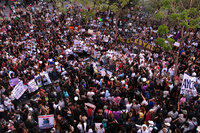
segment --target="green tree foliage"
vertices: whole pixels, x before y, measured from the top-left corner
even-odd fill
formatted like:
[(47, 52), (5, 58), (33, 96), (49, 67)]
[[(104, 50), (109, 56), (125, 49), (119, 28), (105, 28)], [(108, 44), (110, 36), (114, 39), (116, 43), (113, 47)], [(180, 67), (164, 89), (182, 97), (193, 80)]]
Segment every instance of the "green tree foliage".
[(172, 45), (175, 41), (175, 40), (171, 38), (167, 38), (168, 43)]
[(169, 44), (165, 43), (165, 39), (160, 37), (161, 38), (157, 38), (156, 43), (158, 45), (165, 50), (168, 51), (172, 50), (172, 47), (170, 43)]
[(165, 43), (165, 39), (160, 37), (161, 38), (157, 38), (156, 43), (158, 45), (162, 47), (164, 47)]
[(160, 25), (158, 28), (158, 33), (159, 35), (163, 35), (168, 34), (169, 30), (167, 26), (165, 25)]
[(162, 20), (164, 17), (164, 13), (161, 11), (159, 11), (159, 12), (155, 14), (155, 19), (158, 20)]

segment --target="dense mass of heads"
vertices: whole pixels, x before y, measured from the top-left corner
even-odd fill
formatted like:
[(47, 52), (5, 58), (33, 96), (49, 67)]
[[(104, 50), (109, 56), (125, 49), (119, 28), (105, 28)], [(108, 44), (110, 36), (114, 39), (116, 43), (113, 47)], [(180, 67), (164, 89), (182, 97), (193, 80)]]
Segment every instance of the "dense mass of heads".
[[(90, 18), (87, 22), (81, 15), (80, 12), (83, 7), (75, 5), (68, 9), (66, 14), (61, 13), (53, 4), (48, 4), (44, 5), (36, 3), (24, 7), (19, 3), (15, 3), (2, 7), (1, 14), (1, 25), (0, 64), (1, 68), (0, 75), (0, 132), (10, 132), (14, 133), (31, 132), (29, 133), (44, 132), (62, 133), (69, 132), (92, 133), (113, 133), (117, 132), (126, 133), (152, 133), (156, 132), (163, 133), (178, 132), (189, 133), (200, 132), (198, 127), (200, 118), (200, 99), (199, 95), (200, 81), (200, 53), (199, 48), (200, 34), (199, 29), (190, 31), (190, 35), (185, 39), (183, 44), (180, 44), (180, 39), (175, 37), (180, 33), (179, 27), (172, 28), (167, 36), (176, 39), (175, 45), (171, 51), (162, 51), (159, 53), (141, 49), (133, 44), (129, 44), (117, 41), (116, 37), (125, 38), (137, 38), (149, 43), (155, 47), (155, 41), (158, 37), (157, 30), (157, 25), (148, 21), (139, 13), (136, 15), (128, 14), (117, 22), (114, 13), (109, 10), (105, 12), (98, 11), (95, 19)], [(14, 86), (10, 85), (9, 81), (17, 77), (26, 85), (39, 74), (43, 72), (47, 72), (52, 83), (47, 85), (42, 84), (39, 89), (31, 93), (27, 91), (17, 100), (13, 95)], [(193, 85), (198, 92), (189, 92), (183, 95), (180, 94), (181, 85), (184, 73), (197, 78)], [(38, 123), (38, 116), (53, 114), (55, 119), (54, 128), (46, 129), (40, 129)], [(177, 74), (175, 76), (175, 62), (179, 44), (180, 49)]]

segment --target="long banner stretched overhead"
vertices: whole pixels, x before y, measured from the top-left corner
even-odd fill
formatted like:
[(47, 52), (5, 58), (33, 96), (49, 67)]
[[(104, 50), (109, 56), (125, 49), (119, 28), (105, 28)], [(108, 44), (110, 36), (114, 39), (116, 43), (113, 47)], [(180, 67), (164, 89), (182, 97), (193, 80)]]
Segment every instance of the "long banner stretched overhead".
[(154, 46), (151, 44), (139, 39), (129, 38), (119, 38), (118, 36), (117, 41), (118, 41), (122, 43), (133, 44), (136, 46), (146, 50), (148, 50), (152, 52), (160, 53), (162, 51), (161, 48)]

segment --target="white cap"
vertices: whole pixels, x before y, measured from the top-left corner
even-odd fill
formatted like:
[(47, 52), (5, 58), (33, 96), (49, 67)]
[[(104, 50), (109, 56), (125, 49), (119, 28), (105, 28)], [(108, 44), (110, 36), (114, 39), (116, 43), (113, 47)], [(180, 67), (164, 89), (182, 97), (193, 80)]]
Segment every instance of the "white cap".
[(154, 122), (150, 120), (148, 122), (150, 126), (153, 126), (154, 124)]
[(194, 71), (192, 74), (193, 77), (196, 77), (196, 73)]
[(74, 98), (75, 101), (78, 101), (78, 97), (76, 95)]
[(163, 123), (167, 126), (170, 127), (172, 125), (169, 123)]

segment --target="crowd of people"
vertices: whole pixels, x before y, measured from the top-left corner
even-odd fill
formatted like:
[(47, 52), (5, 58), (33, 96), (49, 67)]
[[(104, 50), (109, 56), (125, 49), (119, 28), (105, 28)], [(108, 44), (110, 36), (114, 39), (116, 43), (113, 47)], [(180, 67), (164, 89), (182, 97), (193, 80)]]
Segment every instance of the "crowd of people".
[[(150, 23), (140, 14), (136, 15), (128, 13), (126, 17), (117, 21), (113, 12), (109, 10), (104, 12), (98, 11), (95, 19), (90, 18), (89, 21), (84, 21), (80, 13), (83, 7), (80, 5), (74, 5), (69, 8), (65, 14), (61, 13), (55, 6), (32, 4), (25, 9), (22, 4), (16, 2), (9, 6), (10, 10), (9, 16), (5, 14), (4, 8), (2, 8), (0, 16), (1, 16), (0, 34), (1, 39), (0, 64), (1, 68), (0, 75), (0, 132), (24, 133), (28, 132), (33, 133), (39, 132), (64, 133), (72, 132), (85, 133), (132, 133), (136, 132), (141, 133), (166, 133), (175, 132), (190, 133), (200, 132), (200, 77), (200, 33), (199, 29), (192, 30), (182, 45), (180, 42), (180, 38), (176, 38), (180, 31), (179, 27), (173, 27), (167, 36), (177, 39), (171, 51), (162, 51), (158, 53), (139, 48), (133, 44), (126, 44), (116, 39), (116, 35), (121, 38), (130, 38), (134, 37), (155, 45), (155, 41), (158, 37), (157, 30), (158, 26)], [(29, 93), (28, 90), (17, 100), (13, 95), (13, 90), (15, 86), (11, 86), (9, 82), (12, 79), (18, 77), (25, 85), (37, 75), (42, 72), (47, 72), (51, 80), (51, 84), (41, 86), (35, 92)], [(184, 73), (196, 78), (195, 87), (197, 91), (196, 95), (189, 93), (181, 95), (180, 93), (181, 85)], [(38, 122), (38, 116), (53, 114), (55, 119), (54, 126), (49, 129), (40, 129)], [(180, 47), (177, 75), (175, 71), (178, 45)]]

